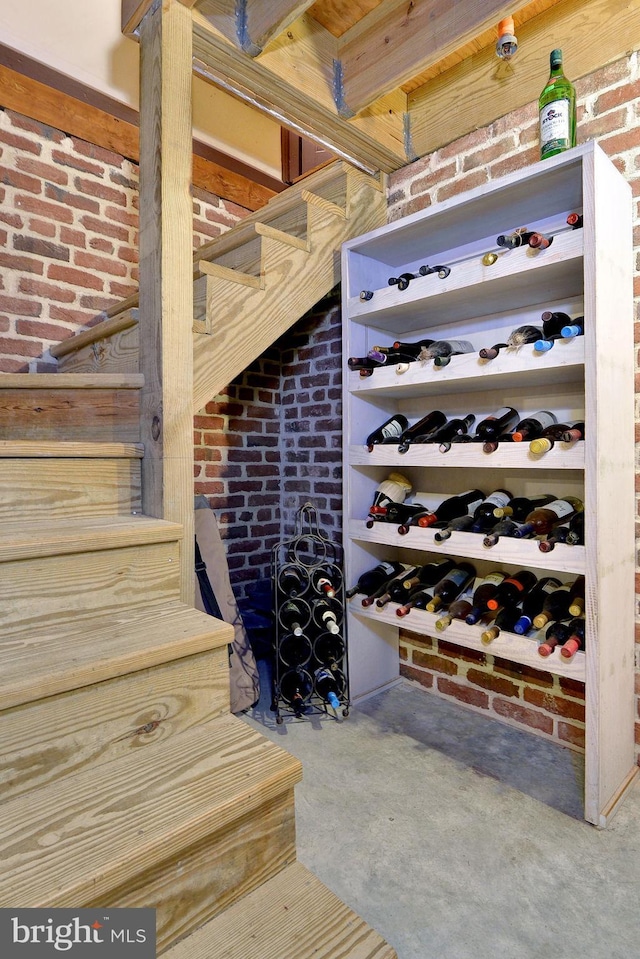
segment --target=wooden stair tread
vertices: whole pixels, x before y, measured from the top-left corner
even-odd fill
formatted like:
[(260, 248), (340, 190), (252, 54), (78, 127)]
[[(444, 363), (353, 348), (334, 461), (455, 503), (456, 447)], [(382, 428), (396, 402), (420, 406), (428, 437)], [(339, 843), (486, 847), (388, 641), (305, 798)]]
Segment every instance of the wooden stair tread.
[(225, 715), (145, 749), (129, 751), (125, 756), (71, 775), (4, 803), (0, 834), (0, 857), (4, 866), (0, 882), (0, 906), (76, 907), (106, 898), (109, 891), (189, 848), (293, 787), (301, 778), (301, 763), (234, 716)]
[(136, 325), (139, 320), (139, 309), (125, 306), (122, 302), (114, 315), (90, 328), (75, 334), (59, 344), (50, 347), (50, 354), (58, 359), (87, 345), (115, 334)]
[(63, 441), (16, 440), (0, 440), (0, 458), (44, 458), (121, 459), (141, 459), (144, 455), (144, 445), (139, 443)]
[(269, 956), (287, 959), (398, 959), (395, 950), (299, 862), (295, 862), (203, 926), (168, 949), (163, 955), (167, 959), (264, 959)]
[(182, 536), (182, 525), (171, 522), (143, 516), (120, 516), (88, 517), (76, 519), (70, 517), (38, 519), (31, 522), (22, 520), (3, 522), (0, 528), (0, 562), (21, 559), (118, 548), (125, 546), (139, 546), (174, 541)]
[(44, 389), (48, 390), (63, 389), (141, 389), (144, 385), (144, 375), (137, 373), (34, 373), (0, 373), (0, 389)]
[(158, 605), (148, 609), (116, 611), (113, 616), (81, 619), (75, 624), (45, 623), (37, 628), (28, 639), (15, 639), (5, 635), (0, 643), (0, 709), (7, 709), (134, 672), (205, 651), (226, 646), (233, 638), (233, 629), (229, 624), (180, 603)]

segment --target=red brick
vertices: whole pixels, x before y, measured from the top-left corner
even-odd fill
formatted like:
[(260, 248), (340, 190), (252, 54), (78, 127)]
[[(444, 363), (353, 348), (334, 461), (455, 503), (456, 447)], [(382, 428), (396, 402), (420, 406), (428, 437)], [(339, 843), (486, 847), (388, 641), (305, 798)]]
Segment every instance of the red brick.
[(68, 207), (84, 210), (97, 214), (101, 211), (99, 202), (84, 195), (79, 195), (54, 184), (45, 184), (45, 196), (49, 199), (56, 200)]
[(114, 251), (114, 246), (112, 242), (101, 237), (92, 237), (89, 242), (89, 247), (94, 250), (113, 255)]
[(38, 157), (41, 153), (42, 148), (40, 144), (24, 137), (22, 137), (7, 130), (0, 128), (0, 142), (4, 143), (15, 148), (26, 151)]
[(51, 319), (57, 319), (67, 323), (74, 324), (89, 325), (95, 314), (90, 311), (86, 311), (58, 306), (51, 304), (49, 312)]
[(41, 315), (42, 307), (41, 303), (23, 298), (0, 294), (0, 309), (8, 313), (23, 316), (37, 317)]
[(44, 340), (51, 340), (56, 341), (66, 339), (73, 332), (57, 325), (43, 322), (38, 322), (31, 320), (18, 320), (16, 323), (16, 331), (19, 335), (31, 337), (38, 337)]
[(47, 278), (54, 280), (59, 280), (63, 282), (78, 286), (102, 291), (104, 288), (104, 283), (103, 279), (93, 273), (57, 264), (51, 264), (47, 271)]
[(85, 215), (80, 218), (80, 222), (87, 231), (97, 233), (123, 241), (128, 242), (129, 238), (129, 230), (111, 223), (105, 222), (101, 219)]
[(4, 338), (0, 338), (0, 354), (19, 355), (34, 357), (40, 356), (43, 351), (43, 344), (40, 342), (33, 342), (29, 340), (20, 340)]
[[(34, 133), (41, 139), (50, 140), (54, 142), (60, 143), (64, 141), (66, 135), (59, 130), (53, 127), (12, 111), (6, 109), (5, 113), (10, 119), (13, 126), (28, 132)], [(41, 148), (37, 143), (39, 153)]]
[(122, 246), (118, 248), (117, 253), (118, 257), (124, 261), (136, 264), (139, 262), (139, 253), (136, 248), (128, 246), (126, 247)]
[(568, 719), (578, 720), (584, 723), (585, 715), (585, 708), (584, 703), (580, 703), (573, 700), (566, 699), (538, 689), (530, 688), (524, 689), (524, 697), (525, 701), (544, 710), (564, 717)]
[[(138, 292), (138, 285), (135, 283), (127, 284), (111, 281), (109, 284), (109, 293), (118, 298), (125, 298)], [(132, 272), (132, 279), (136, 279)]]
[(106, 217), (111, 220), (121, 223), (128, 226), (138, 227), (139, 219), (138, 213), (132, 213), (117, 207), (107, 206), (104, 212)]
[(4, 267), (8, 269), (12, 269), (23, 272), (30, 272), (41, 275), (44, 270), (44, 266), (41, 260), (23, 256), (16, 256), (10, 253), (4, 251), (0, 251), (0, 267)]
[(80, 154), (99, 161), (110, 166), (115, 166), (119, 168), (123, 165), (124, 159), (121, 155), (92, 143), (75, 137), (71, 137), (74, 150)]
[(127, 205), (127, 196), (122, 190), (110, 187), (105, 184), (96, 182), (92, 180), (80, 177), (76, 177), (74, 183), (76, 189), (80, 192), (92, 196), (100, 197), (101, 199), (109, 201), (123, 207)]
[(530, 709), (512, 701), (507, 701), (495, 698), (493, 702), (493, 709), (499, 715), (517, 722), (533, 729), (537, 729), (550, 735), (553, 733), (553, 720), (543, 712), (534, 709)]
[(426, 688), (433, 688), (434, 682), (434, 677), (430, 673), (417, 669), (400, 662), (400, 676), (418, 683)]
[[(0, 372), (26, 372), (28, 369), (28, 363), (26, 363), (22, 360), (15, 360), (0, 356)], [(1, 345), (0, 347), (0, 353), (2, 352)]]
[(24, 220), (15, 213), (5, 210), (0, 210), (0, 221), (4, 222), (8, 225), (19, 229), (23, 227)]
[(82, 231), (64, 226), (62, 226), (60, 230), (60, 241), (71, 246), (76, 246), (84, 249), (86, 245), (86, 236)]
[(56, 235), (57, 226), (53, 223), (35, 218), (30, 218), (29, 224), (29, 228), (31, 231), (47, 237), (52, 237)]
[(585, 729), (565, 722), (558, 722), (558, 739), (580, 748), (584, 750), (586, 742)]
[(442, 694), (455, 699), (463, 703), (483, 709), (489, 709), (489, 698), (487, 694), (477, 689), (468, 687), (459, 683), (457, 683), (443, 677), (437, 677), (437, 688)]
[(40, 179), (26, 174), (10, 168), (0, 166), (0, 182), (6, 185), (32, 193), (39, 194), (42, 192), (42, 184)]
[(520, 691), (520, 687), (512, 682), (491, 672), (486, 672), (476, 669), (469, 669), (467, 673), (467, 680), (474, 685), (495, 693), (506, 696), (517, 698)]
[(103, 273), (107, 273), (122, 277), (127, 275), (127, 270), (125, 266), (117, 260), (78, 250), (74, 254), (74, 262), (76, 266), (83, 267)]
[(33, 213), (39, 216), (68, 224), (73, 222), (74, 215), (72, 210), (65, 206), (49, 203), (44, 200), (26, 195), (18, 195), (15, 200), (15, 206), (29, 213)]
[(19, 283), (19, 292), (41, 297), (45, 299), (69, 303), (73, 302), (76, 297), (75, 292), (56, 285), (47, 283), (30, 277), (21, 277)]
[(14, 248), (18, 251), (32, 253), (40, 257), (68, 261), (70, 256), (68, 247), (45, 240), (30, 236), (16, 235), (13, 241)]
[(27, 173), (30, 173), (43, 179), (63, 185), (68, 184), (68, 174), (54, 165), (27, 157), (18, 157), (16, 164), (17, 168)]
[(98, 176), (104, 176), (105, 172), (104, 166), (96, 163), (92, 163), (75, 155), (64, 152), (60, 150), (53, 150), (52, 155), (53, 159), (60, 165), (69, 167), (80, 171)]

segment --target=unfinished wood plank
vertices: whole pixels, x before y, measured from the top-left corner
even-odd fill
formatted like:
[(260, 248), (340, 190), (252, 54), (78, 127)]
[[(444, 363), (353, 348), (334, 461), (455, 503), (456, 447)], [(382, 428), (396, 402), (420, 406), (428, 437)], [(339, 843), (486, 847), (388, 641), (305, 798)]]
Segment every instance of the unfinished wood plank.
[(308, 250), (308, 241), (302, 237), (298, 237), (263, 223), (258, 222), (255, 225), (256, 232), (261, 236), (266, 237), (291, 247), (302, 250)]
[(0, 828), (0, 847), (4, 868), (0, 883), (0, 905), (76, 907), (90, 901), (100, 901), (112, 890), (211, 835), (226, 829), (234, 821), (292, 788), (301, 777), (301, 763), (233, 716), (224, 716), (165, 742), (160, 763), (154, 749), (134, 751), (101, 767), (87, 770), (5, 803)]
[(61, 442), (53, 441), (48, 443), (39, 441), (17, 440), (0, 440), (0, 458), (26, 457), (41, 458), (49, 457), (54, 458), (131, 458), (138, 459), (142, 458), (144, 451), (142, 444), (124, 443)]
[(268, 880), (295, 859), (295, 818), (293, 789), (262, 805), (230, 826), (195, 844), (109, 894), (98, 902), (95, 906), (143, 907), (153, 902), (156, 913), (156, 941), (159, 952), (165, 949), (174, 941), (185, 936)]
[(192, 32), (191, 10), (172, 0), (154, 6), (141, 23), (140, 166), (140, 314), (139, 339), (140, 369), (146, 378), (141, 397), (141, 438), (145, 446), (142, 476), (143, 507), (146, 514), (175, 521), (183, 527), (181, 562), (182, 599), (190, 605), (193, 601), (194, 536), (193, 525), (193, 418), (192, 411), (193, 377), (192, 343), (193, 289), (191, 166), (192, 109), (191, 100)]
[(90, 329), (80, 332), (56, 345), (50, 348), (51, 354), (58, 359), (87, 345), (137, 325), (139, 317), (139, 312), (137, 308), (119, 309), (117, 315), (103, 321)]
[[(96, 376), (87, 377), (86, 386), (76, 382), (69, 388), (64, 387), (65, 374), (52, 374), (51, 379), (60, 381), (60, 388), (47, 388), (48, 374), (23, 375), (26, 389), (20, 389), (20, 374), (15, 374), (16, 387), (0, 389), (0, 435), (6, 439), (20, 439), (50, 441), (139, 442), (140, 436), (139, 412), (140, 400), (138, 391), (130, 389), (93, 389), (91, 381), (95, 382)], [(35, 382), (33, 391), (26, 378)]]
[(325, 212), (343, 219), (347, 219), (347, 214), (346, 209), (328, 201), (305, 189), (302, 194), (302, 198), (307, 203), (325, 211)]
[(260, 53), (270, 39), (280, 33), (311, 6), (314, 0), (272, 0), (266, 5), (263, 0), (243, 0), (241, 45), (244, 50), (254, 56)]
[(138, 322), (106, 337), (99, 334), (101, 323), (96, 326), (93, 339), (88, 338), (85, 345), (67, 352), (58, 360), (58, 369), (60, 373), (92, 373), (103, 374), (112, 372), (135, 373), (139, 371), (139, 335)]
[(177, 943), (166, 953), (167, 959), (262, 959), (266, 956), (276, 956), (280, 959), (295, 959), (313, 955), (314, 959), (335, 959), (340, 956), (352, 959), (397, 959), (395, 950), (300, 863), (296, 862), (187, 938)]
[(212, 263), (204, 260), (200, 261), (199, 268), (203, 274), (219, 279), (227, 283), (236, 284), (256, 290), (262, 289), (263, 285), (261, 277), (252, 275), (217, 263)]
[[(229, 712), (229, 676), (227, 647), (220, 650), (206, 651), (114, 677), (47, 698), (34, 699), (26, 706), (5, 711), (1, 714), (3, 750), (0, 760), (0, 785), (4, 801), (51, 783), (64, 776), (98, 766), (136, 751), (154, 747), (181, 732)], [(70, 643), (65, 652), (73, 669), (76, 648)]]
[(144, 384), (144, 376), (140, 374), (125, 374), (115, 373), (105, 374), (99, 377), (89, 374), (74, 374), (40, 373), (36, 374), (2, 373), (0, 377), (0, 391), (21, 389), (48, 390), (139, 390)]

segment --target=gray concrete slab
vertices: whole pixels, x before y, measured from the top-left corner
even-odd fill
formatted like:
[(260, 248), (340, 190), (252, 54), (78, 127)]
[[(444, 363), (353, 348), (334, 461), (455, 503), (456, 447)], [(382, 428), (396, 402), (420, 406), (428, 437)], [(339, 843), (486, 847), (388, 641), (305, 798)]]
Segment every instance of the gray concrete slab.
[(582, 760), (577, 754), (441, 699), (406, 681), (352, 708), (349, 718), (340, 722), (325, 715), (275, 724), (263, 667), (263, 696), (245, 719), (303, 761), (304, 779), (295, 792), (299, 859), (395, 946), (399, 959), (547, 959), (629, 959), (640, 953), (640, 788), (634, 788), (608, 828), (600, 831), (582, 820)]

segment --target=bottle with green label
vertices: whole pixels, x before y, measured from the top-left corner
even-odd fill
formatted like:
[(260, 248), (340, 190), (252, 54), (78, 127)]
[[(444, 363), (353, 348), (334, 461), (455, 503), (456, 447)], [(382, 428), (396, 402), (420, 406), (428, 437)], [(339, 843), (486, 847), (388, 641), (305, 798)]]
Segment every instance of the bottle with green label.
[(562, 50), (555, 49), (550, 52), (550, 74), (546, 84), (540, 95), (539, 102), (540, 158), (545, 159), (560, 153), (576, 145), (576, 97), (574, 85), (564, 76)]

